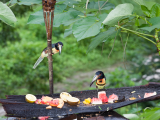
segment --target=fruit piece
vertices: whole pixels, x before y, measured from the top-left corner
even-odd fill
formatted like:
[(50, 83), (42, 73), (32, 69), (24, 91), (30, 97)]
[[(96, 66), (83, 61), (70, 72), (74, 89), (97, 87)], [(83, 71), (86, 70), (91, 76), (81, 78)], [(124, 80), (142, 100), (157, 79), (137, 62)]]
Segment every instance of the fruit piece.
[(91, 101), (92, 104), (102, 104), (102, 100), (98, 98), (92, 98)]
[(41, 100), (42, 101), (41, 99), (38, 99), (34, 102), (37, 104), (42, 104)]
[(74, 97), (68, 97), (67, 99), (67, 103), (71, 105), (78, 105), (78, 104), (80, 100), (78, 98)]
[(53, 99), (52, 101), (48, 101), (49, 105), (52, 106), (58, 106), (59, 104), (59, 99)]
[(86, 104), (90, 104), (91, 102), (91, 98), (88, 98), (84, 100), (83, 103)]
[(101, 91), (99, 92), (98, 93), (98, 98), (105, 96), (106, 96), (106, 92), (105, 91)]
[(84, 100), (83, 103), (86, 104), (90, 104), (91, 102), (91, 98), (88, 98)]
[(110, 95), (108, 99), (108, 103), (115, 103), (112, 101), (117, 100), (118, 100), (118, 96), (114, 94)]
[(106, 92), (104, 91), (100, 91), (102, 92), (98, 92), (98, 98), (102, 100), (103, 104), (104, 103), (108, 102), (108, 97), (107, 99)]
[(86, 104), (90, 104), (91, 102), (91, 98), (88, 98), (84, 100), (83, 103)]
[(52, 101), (54, 99), (52, 97), (46, 96), (42, 96), (41, 100), (42, 98), (42, 104), (46, 104), (48, 101)]
[(128, 99), (132, 100), (135, 100), (137, 98), (134, 97), (132, 97)]
[(60, 98), (65, 102), (67, 102), (67, 98), (69, 97), (73, 97), (68, 93), (66, 92), (62, 92), (60, 95)]
[(52, 106), (47, 106), (46, 109), (52, 109)]
[(59, 106), (58, 104), (57, 108), (62, 108), (64, 104), (64, 101), (63, 100), (58, 98), (59, 102)]
[(89, 104), (91, 103), (91, 98), (87, 98), (87, 99), (84, 100)]
[(155, 92), (151, 92), (153, 93), (145, 93), (144, 98), (150, 97), (156, 95), (158, 93)]
[(30, 103), (34, 103), (37, 99), (36, 96), (35, 96), (31, 94), (27, 94), (25, 97), (26, 102)]
[(41, 116), (37, 118), (40, 120), (46, 120), (50, 117), (46, 116)]
[(106, 96), (102, 98), (100, 98), (104, 104), (105, 103), (108, 102), (108, 97)]
[(90, 104), (88, 102), (84, 101), (82, 102), (85, 104)]

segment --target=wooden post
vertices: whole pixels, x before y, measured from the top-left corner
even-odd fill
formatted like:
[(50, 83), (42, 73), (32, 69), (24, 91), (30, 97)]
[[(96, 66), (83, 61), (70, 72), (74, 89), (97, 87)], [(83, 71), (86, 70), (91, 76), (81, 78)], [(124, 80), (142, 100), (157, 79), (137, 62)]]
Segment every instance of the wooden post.
[(46, 28), (47, 39), (48, 49), (48, 57), (49, 73), (49, 80), (50, 90), (50, 94), (53, 94), (54, 93), (54, 89), (53, 82), (54, 84), (53, 79), (53, 72), (52, 57), (52, 29), (53, 25), (54, 13), (54, 8), (56, 1), (57, 0), (42, 0), (43, 12), (44, 19)]

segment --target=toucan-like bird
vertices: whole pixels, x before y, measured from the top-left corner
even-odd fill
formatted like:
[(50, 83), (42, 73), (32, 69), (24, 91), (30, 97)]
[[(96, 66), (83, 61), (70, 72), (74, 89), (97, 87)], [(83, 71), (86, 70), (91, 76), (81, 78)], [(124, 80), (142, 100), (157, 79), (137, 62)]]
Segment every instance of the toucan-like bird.
[(95, 81), (96, 81), (96, 88), (100, 89), (104, 89), (106, 84), (106, 78), (103, 72), (102, 71), (98, 71), (94, 74), (96, 75), (94, 76), (92, 81), (90, 85), (90, 88)]
[[(61, 54), (62, 46), (63, 48), (63, 43), (62, 42), (58, 42), (54, 44), (52, 44), (52, 55), (58, 53), (58, 51), (60, 55)], [(47, 47), (42, 51), (41, 55), (36, 62), (33, 67), (34, 70), (42, 60), (46, 57), (48, 57), (48, 51)]]

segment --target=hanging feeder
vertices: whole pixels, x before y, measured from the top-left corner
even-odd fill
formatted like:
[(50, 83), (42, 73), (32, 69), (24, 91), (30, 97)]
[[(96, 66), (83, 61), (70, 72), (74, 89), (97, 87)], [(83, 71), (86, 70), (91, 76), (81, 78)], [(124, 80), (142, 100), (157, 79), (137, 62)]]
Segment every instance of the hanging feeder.
[(43, 13), (46, 30), (47, 40), (48, 48), (47, 46), (48, 50), (48, 57), (49, 73), (49, 80), (50, 90), (50, 94), (53, 94), (54, 93), (53, 78), (53, 72), (52, 57), (52, 29), (53, 25), (54, 13), (54, 8), (56, 1), (57, 0), (42, 0)]

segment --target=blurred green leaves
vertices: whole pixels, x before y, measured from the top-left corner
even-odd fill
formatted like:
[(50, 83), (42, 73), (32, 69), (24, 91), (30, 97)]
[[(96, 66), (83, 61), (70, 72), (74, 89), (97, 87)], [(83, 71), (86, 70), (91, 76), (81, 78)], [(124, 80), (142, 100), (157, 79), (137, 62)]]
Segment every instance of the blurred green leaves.
[(92, 50), (98, 46), (98, 45), (104, 41), (108, 41), (106, 40), (111, 39), (115, 36), (116, 36), (116, 32), (117, 32), (115, 29), (115, 27), (111, 27), (110, 29), (104, 32), (102, 32), (95, 37), (93, 39), (92, 37), (92, 41), (88, 48), (87, 52), (91, 51)]
[(153, 17), (157, 17), (160, 16), (160, 4), (156, 3), (156, 5), (155, 3), (151, 9), (151, 15), (150, 15), (153, 19)]
[(87, 9), (91, 9), (91, 10), (95, 11), (99, 10), (99, 6), (100, 6), (101, 9), (100, 10), (108, 10), (113, 9), (115, 6), (112, 4), (107, 2), (105, 5), (105, 1), (101, 1), (97, 2), (92, 1), (90, 2), (89, 3)]
[(42, 0), (17, 0), (19, 1), (15, 0), (10, 0), (11, 4), (15, 4), (16, 3), (20, 5), (28, 5), (29, 6), (34, 4), (38, 4), (42, 3)]
[(143, 12), (146, 16), (150, 17), (150, 10), (147, 9), (149, 8), (145, 7), (147, 6), (141, 5), (141, 8)]
[(1, 2), (0, 3), (0, 20), (1, 20), (7, 24), (13, 26), (14, 24), (17, 20), (11, 9), (5, 4)]
[(160, 16), (160, 4), (157, 3), (153, 5), (150, 11), (146, 6), (142, 5), (141, 4), (141, 8), (143, 12), (147, 17), (151, 17), (151, 18)]
[[(67, 29), (65, 35), (65, 37), (71, 34), (71, 30), (75, 37), (76, 37), (77, 41), (90, 37), (92, 37), (96, 35), (100, 32), (102, 22), (107, 15), (108, 14), (104, 13), (100, 15), (97, 14), (95, 17), (95, 15), (90, 13), (91, 12), (107, 10), (114, 8), (114, 5), (110, 3), (103, 1), (96, 2), (94, 1), (89, 2), (87, 9), (83, 8), (85, 7), (79, 7), (79, 5), (85, 1), (78, 2), (74, 0), (68, 2), (61, 0), (60, 0), (57, 5), (56, 3), (53, 26), (56, 27), (58, 27), (63, 24), (65, 26), (69, 26), (71, 25), (70, 29)], [(44, 25), (43, 15), (42, 10), (32, 14), (31, 15), (28, 20), (28, 24), (37, 24)], [(74, 6), (73, 4), (74, 2)], [(88, 13), (90, 14), (87, 14)]]
[(160, 117), (160, 113), (159, 115), (160, 111), (160, 108), (158, 107), (154, 107), (156, 108), (149, 108), (144, 110), (144, 112), (139, 116), (144, 120), (149, 120), (153, 119), (154, 120), (158, 120)]
[[(70, 8), (66, 13), (64, 9), (67, 7), (65, 4), (60, 4), (62, 5), (55, 5), (54, 19), (53, 24), (54, 27), (58, 27), (62, 24), (66, 25), (64, 26), (69, 25), (79, 20), (79, 19), (78, 15), (82, 15), (80, 14), (82, 13), (72, 8)], [(32, 14), (31, 14), (28, 20), (28, 24), (37, 24), (44, 25), (44, 23), (43, 10), (41, 10), (36, 12)]]
[(130, 72), (122, 68), (116, 68), (115, 70), (109, 73), (106, 73), (105, 75), (107, 80), (106, 83), (108, 86), (107, 88), (115, 88), (126, 87), (138, 85), (133, 81), (132, 80), (132, 79), (134, 75), (128, 73)]
[(141, 6), (142, 5), (146, 7), (147, 7), (148, 10), (152, 10), (151, 9), (154, 4), (156, 4), (156, 2), (143, 0), (132, 0), (134, 1)]
[(160, 29), (160, 24), (159, 20), (160, 22), (160, 17), (153, 17), (155, 18), (151, 18), (150, 17), (149, 22), (153, 25), (149, 27), (143, 27), (139, 29), (145, 30), (149, 32), (150, 32), (155, 29), (158, 28), (156, 29)]

